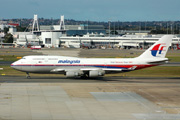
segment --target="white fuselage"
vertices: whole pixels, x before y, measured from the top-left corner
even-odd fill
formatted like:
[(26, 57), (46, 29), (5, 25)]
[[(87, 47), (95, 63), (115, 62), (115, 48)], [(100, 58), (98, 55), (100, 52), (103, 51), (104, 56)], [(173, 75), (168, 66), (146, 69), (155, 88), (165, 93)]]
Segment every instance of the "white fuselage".
[(11, 66), (15, 69), (26, 72), (41, 73), (49, 73), (53, 72), (52, 70), (57, 68), (60, 69), (67, 71), (70, 70), (93, 70), (100, 69), (106, 71), (122, 72), (124, 70), (130, 70), (130, 68), (134, 67), (134, 69), (139, 69), (147, 67), (154, 66), (154, 65), (147, 64), (148, 61), (135, 58), (92, 58), (78, 58), (74, 57), (54, 56), (26, 56), (21, 59), (11, 64)]

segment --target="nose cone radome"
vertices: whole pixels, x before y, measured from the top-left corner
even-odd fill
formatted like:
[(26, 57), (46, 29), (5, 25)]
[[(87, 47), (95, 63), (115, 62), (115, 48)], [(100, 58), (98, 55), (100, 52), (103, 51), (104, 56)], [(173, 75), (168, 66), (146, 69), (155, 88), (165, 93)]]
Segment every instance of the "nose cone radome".
[(19, 67), (17, 66), (17, 62), (14, 62), (9, 66), (17, 70), (19, 70)]
[(14, 63), (16, 62), (14, 62), (9, 66), (13, 68), (14, 68), (15, 64)]

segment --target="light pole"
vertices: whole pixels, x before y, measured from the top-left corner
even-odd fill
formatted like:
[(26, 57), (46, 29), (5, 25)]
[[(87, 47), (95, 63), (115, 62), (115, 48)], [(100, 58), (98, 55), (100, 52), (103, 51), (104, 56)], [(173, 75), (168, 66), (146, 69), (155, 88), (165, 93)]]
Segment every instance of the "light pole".
[(109, 21), (109, 47), (110, 45), (110, 19)]
[(110, 22), (112, 21), (109, 21), (109, 38), (110, 36)]
[(2, 48), (2, 40), (0, 36), (1, 45), (0, 48)]

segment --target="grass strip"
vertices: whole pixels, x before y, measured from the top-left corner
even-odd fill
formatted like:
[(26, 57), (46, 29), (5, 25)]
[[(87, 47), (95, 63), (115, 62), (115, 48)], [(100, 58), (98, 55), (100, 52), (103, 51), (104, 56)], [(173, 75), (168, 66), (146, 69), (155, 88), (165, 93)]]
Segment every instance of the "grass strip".
[[(137, 77), (180, 77), (180, 67), (172, 66), (174, 67), (170, 66), (157, 66), (155, 67), (147, 68), (139, 70), (137, 70), (129, 72), (113, 74), (106, 74), (106, 76), (120, 76)], [(0, 68), (3, 68), (3, 70), (0, 70), (0, 75), (9, 75), (24, 76), (27, 74), (24, 72), (19, 71), (15, 70), (9, 66), (0, 66)], [(60, 75), (58, 74), (32, 74), (31, 72), (31, 75), (36, 76), (47, 76), (45, 75), (50, 76), (48, 75), (52, 76)]]

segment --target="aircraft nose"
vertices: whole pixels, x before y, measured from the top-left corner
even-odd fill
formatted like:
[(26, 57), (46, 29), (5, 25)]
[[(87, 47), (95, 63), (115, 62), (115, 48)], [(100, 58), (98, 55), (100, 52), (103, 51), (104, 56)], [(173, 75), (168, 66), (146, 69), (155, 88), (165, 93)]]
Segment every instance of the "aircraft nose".
[(15, 63), (14, 61), (11, 65), (12, 69), (13, 68), (15, 67)]
[(18, 70), (19, 68), (16, 63), (18, 62), (13, 62), (11, 65), (11, 67)]

